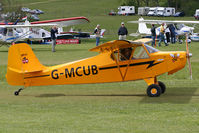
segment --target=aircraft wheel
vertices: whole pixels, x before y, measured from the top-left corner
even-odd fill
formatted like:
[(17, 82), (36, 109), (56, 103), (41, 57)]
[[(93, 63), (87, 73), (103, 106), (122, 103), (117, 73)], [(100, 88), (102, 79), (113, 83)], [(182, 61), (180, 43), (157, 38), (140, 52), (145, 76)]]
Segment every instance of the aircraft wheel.
[(14, 93), (15, 96), (18, 96), (19, 94), (18, 90), (17, 92), (16, 90)]
[(161, 87), (160, 86), (155, 84), (152, 84), (148, 86), (147, 91), (147, 95), (150, 97), (159, 97), (161, 94)]
[(19, 95), (20, 91), (24, 90), (22, 89), (24, 88), (20, 88), (19, 90), (14, 92), (14, 95), (17, 96)]
[(166, 89), (166, 87), (164, 83), (160, 81), (158, 81), (158, 85), (160, 86), (162, 94), (165, 93)]

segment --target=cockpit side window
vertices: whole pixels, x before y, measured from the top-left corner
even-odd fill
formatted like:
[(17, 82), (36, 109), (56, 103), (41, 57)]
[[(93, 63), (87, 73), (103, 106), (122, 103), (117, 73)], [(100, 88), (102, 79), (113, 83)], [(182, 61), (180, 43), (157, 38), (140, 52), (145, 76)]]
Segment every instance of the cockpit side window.
[(130, 46), (130, 48), (126, 48), (120, 49), (120, 55), (121, 53), (120, 57), (121, 55), (120, 60), (122, 61), (129, 60), (131, 56), (133, 50)]
[[(120, 48), (120, 49), (113, 52), (111, 56), (112, 59), (115, 60), (120, 61), (124, 61), (138, 59), (145, 59), (149, 58), (149, 55), (148, 54), (149, 53), (157, 52), (159, 50), (152, 48), (154, 47), (151, 47), (147, 45), (148, 46), (144, 46), (147, 48), (145, 49), (143, 46), (139, 46), (124, 48)], [(147, 49), (147, 50), (146, 52), (146, 49)], [(147, 54), (147, 52), (148, 51), (148, 52)]]
[(131, 59), (144, 59), (149, 58), (148, 54), (147, 53), (143, 47), (144, 46), (137, 46), (134, 51), (133, 54), (133, 58)]
[(13, 30), (12, 29), (8, 29), (8, 36), (13, 36)]
[(124, 61), (129, 60), (132, 56), (131, 57), (133, 50), (134, 49), (130, 47), (128, 48), (122, 48), (113, 52), (113, 55), (112, 53), (111, 57), (114, 61), (116, 59), (118, 61)]

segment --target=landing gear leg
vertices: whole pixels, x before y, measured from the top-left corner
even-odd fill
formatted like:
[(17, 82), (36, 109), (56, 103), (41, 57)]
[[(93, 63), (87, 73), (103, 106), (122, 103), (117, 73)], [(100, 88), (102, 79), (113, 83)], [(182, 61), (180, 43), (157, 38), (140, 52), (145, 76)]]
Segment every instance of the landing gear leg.
[(20, 95), (18, 94), (25, 88), (21, 88), (19, 89), (17, 90), (19, 91), (15, 91), (14, 94), (16, 96)]
[(158, 83), (157, 78), (158, 77), (152, 77), (154, 78), (150, 78), (144, 79), (145, 81), (148, 85), (148, 87), (146, 91), (148, 96), (151, 97), (159, 97), (160, 96), (162, 92), (161, 93), (161, 88)]
[(145, 81), (148, 85), (147, 91), (147, 95), (151, 97), (157, 97), (164, 93), (165, 93), (166, 89), (166, 87), (164, 83), (160, 81), (157, 81), (157, 77), (153, 77), (155, 78), (150, 78), (144, 79)]

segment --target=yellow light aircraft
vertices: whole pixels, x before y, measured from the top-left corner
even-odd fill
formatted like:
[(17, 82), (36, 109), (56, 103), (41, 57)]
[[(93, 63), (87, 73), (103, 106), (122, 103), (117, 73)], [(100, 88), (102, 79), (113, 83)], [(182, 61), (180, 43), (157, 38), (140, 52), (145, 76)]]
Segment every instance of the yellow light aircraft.
[[(10, 47), (8, 57), (7, 76), (7, 82), (11, 85), (15, 85), (27, 87), (32, 86), (52, 85), (75, 84), (103, 83), (110, 82), (119, 82), (124, 81), (139, 80), (144, 79), (148, 85), (147, 91), (147, 95), (153, 97), (161, 96), (160, 95), (165, 92), (166, 87), (163, 83), (157, 80), (157, 76), (162, 74), (168, 72), (168, 74), (172, 74), (185, 67), (187, 58), (191, 57), (191, 54), (184, 51), (162, 52), (146, 44), (152, 41), (149, 39), (142, 39), (134, 41), (120, 40), (116, 40), (105, 43), (90, 50), (91, 51), (99, 52), (99, 55), (81, 60), (76, 61), (68, 63), (49, 67), (42, 65), (36, 57), (29, 45), (23, 43), (14, 45)], [(22, 88), (15, 92), (15, 95), (18, 95)]]

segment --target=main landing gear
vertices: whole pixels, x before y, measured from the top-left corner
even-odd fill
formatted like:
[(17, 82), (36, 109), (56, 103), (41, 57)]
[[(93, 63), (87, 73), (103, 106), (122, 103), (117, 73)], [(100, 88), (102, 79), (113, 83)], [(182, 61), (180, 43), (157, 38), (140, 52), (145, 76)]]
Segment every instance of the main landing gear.
[(158, 82), (156, 77), (154, 78), (145, 79), (145, 80), (149, 86), (148, 87), (146, 91), (148, 96), (151, 97), (158, 97), (162, 94), (165, 93), (166, 89), (166, 87), (164, 83), (160, 81), (159, 80)]
[(19, 89), (17, 90), (19, 91), (15, 91), (14, 94), (16, 96), (20, 95), (18, 94), (25, 88), (21, 88)]

